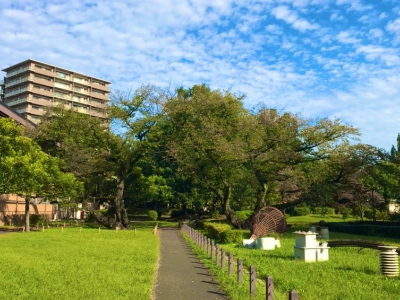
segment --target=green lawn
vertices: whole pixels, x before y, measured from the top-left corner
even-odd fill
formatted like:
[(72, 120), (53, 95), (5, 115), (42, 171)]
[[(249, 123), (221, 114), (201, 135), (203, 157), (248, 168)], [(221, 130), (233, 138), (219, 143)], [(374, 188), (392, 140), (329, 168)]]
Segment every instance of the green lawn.
[[(360, 251), (356, 248), (330, 248), (329, 253), (329, 261), (323, 262), (307, 263), (293, 259), (294, 247), (294, 236), (293, 231), (304, 228), (290, 228), (290, 232), (286, 233), (281, 239), (282, 247), (272, 251), (246, 249), (233, 244), (221, 245), (226, 251), (234, 254), (235, 259), (242, 258), (247, 270), (250, 265), (256, 266), (257, 276), (262, 280), (258, 282), (256, 299), (265, 299), (265, 277), (269, 275), (273, 277), (275, 284), (275, 295), (277, 299), (287, 299), (289, 290), (294, 289), (298, 292), (300, 299), (318, 300), (320, 299), (329, 300), (346, 299), (344, 300), (371, 299), (390, 300), (399, 298), (400, 286), (400, 277), (388, 278), (380, 274), (379, 265), (379, 251), (370, 249), (364, 249)], [(247, 280), (241, 288), (237, 286), (235, 276), (231, 277), (227, 276), (227, 271), (222, 272), (219, 268), (215, 268), (209, 259), (202, 250), (195, 246), (195, 251), (200, 255), (202, 260), (211, 267), (218, 280), (233, 300), (248, 298), (248, 283)], [(359, 236), (330, 232), (330, 239), (349, 238), (376, 240), (400, 247), (400, 240), (385, 239), (377, 237)]]
[(159, 242), (158, 237), (152, 234), (152, 227), (147, 228), (139, 228), (135, 231), (118, 231), (91, 229), (69, 228), (64, 228), (62, 233), (61, 228), (47, 229), (43, 232), (17, 233), (11, 233), (0, 235), (1, 269), (0, 276), (0, 299), (145, 299), (150, 300), (155, 273), (156, 263), (159, 253)]
[[(316, 224), (320, 221), (322, 220), (326, 222), (344, 222), (343, 218), (341, 214), (333, 215), (327, 215), (323, 216), (316, 214), (309, 214), (311, 215), (303, 216), (291, 216), (287, 219), (287, 223), (290, 224)], [(352, 221), (356, 221), (357, 219), (353, 217), (350, 217), (345, 220), (348, 222)]]

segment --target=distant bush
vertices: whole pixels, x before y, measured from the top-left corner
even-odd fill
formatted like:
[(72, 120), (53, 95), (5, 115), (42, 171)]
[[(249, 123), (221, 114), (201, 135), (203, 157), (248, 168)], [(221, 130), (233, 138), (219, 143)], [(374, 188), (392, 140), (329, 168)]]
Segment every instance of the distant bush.
[(316, 214), (318, 214), (322, 216), (329, 215), (335, 215), (335, 209), (331, 207), (316, 207), (313, 209), (313, 213)]
[(157, 211), (153, 210), (149, 210), (148, 213), (148, 217), (152, 220), (156, 220), (158, 219), (158, 215)]
[(293, 216), (306, 216), (310, 214), (311, 212), (310, 207), (306, 205), (303, 204), (303, 205), (295, 207), (292, 213)]

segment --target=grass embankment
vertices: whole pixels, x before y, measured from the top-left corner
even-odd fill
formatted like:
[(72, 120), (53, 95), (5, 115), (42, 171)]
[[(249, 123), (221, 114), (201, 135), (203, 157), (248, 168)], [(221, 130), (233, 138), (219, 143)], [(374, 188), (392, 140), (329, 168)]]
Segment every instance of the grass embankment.
[[(277, 299), (287, 299), (289, 290), (294, 289), (298, 292), (301, 299), (306, 300), (369, 299), (391, 300), (397, 299), (400, 288), (400, 277), (388, 278), (381, 275), (379, 267), (379, 251), (370, 249), (346, 248), (330, 248), (329, 253), (329, 261), (323, 262), (308, 263), (294, 260), (294, 236), (293, 231), (306, 228), (293, 228), (281, 238), (281, 247), (273, 251), (246, 249), (233, 244), (220, 245), (228, 252), (232, 252), (235, 258), (242, 258), (247, 271), (250, 265), (256, 266), (257, 276), (261, 280), (257, 285), (257, 294), (255, 299), (265, 299), (265, 276), (272, 276), (275, 284), (275, 295)], [(223, 273), (220, 268), (216, 268), (202, 250), (194, 246), (204, 262), (209, 266), (219, 282), (233, 300), (248, 298), (248, 280), (244, 283), (242, 287), (238, 287), (236, 283), (236, 275), (229, 277), (226, 269)], [(391, 239), (335, 233), (330, 232), (330, 239), (363, 239), (374, 240), (400, 247), (400, 241)]]
[(0, 276), (0, 299), (144, 299), (148, 300), (151, 296), (156, 265), (159, 253), (159, 239), (152, 234), (151, 226), (147, 228), (139, 228), (135, 231), (118, 231), (91, 229), (69, 228), (64, 228), (61, 233), (61, 228), (47, 229), (43, 232), (19, 233), (8, 233), (0, 236), (1, 269)]

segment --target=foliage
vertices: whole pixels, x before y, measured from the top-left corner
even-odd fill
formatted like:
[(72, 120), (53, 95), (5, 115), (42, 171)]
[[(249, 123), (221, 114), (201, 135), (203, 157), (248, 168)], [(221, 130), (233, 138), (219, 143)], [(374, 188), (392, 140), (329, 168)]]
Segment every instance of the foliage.
[(243, 222), (247, 220), (253, 213), (253, 211), (247, 210), (243, 211), (235, 211), (235, 213), (238, 219)]
[(310, 214), (311, 212), (311, 211), (310, 207), (305, 204), (301, 204), (303, 205), (296, 206), (293, 211), (292, 214), (294, 216), (306, 216)]
[(383, 224), (384, 225), (364, 224), (351, 224), (336, 222), (338, 223), (327, 223), (327, 225), (330, 229), (334, 231), (355, 234), (359, 235), (374, 236), (384, 237), (391, 238), (395, 238), (400, 239), (400, 226), (391, 226)]
[(158, 219), (158, 215), (157, 211), (153, 210), (149, 210), (147, 216), (148, 214), (148, 217), (152, 220), (156, 220)]
[(213, 210), (210, 215), (211, 217), (211, 218), (215, 219), (219, 219), (220, 218), (220, 214), (218, 210)]
[(36, 214), (34, 214), (29, 216), (30, 220), (30, 225), (33, 226), (41, 226), (45, 224), (45, 219), (42, 215)]
[(219, 242), (225, 244), (237, 244), (242, 242), (243, 238), (243, 232), (238, 230), (225, 230), (219, 234)]
[(4, 118), (0, 118), (0, 193), (7, 193), (16, 194), (25, 198), (25, 230), (29, 231), (30, 226), (29, 221), (29, 205), (31, 198), (36, 197), (53, 200), (58, 199), (62, 201), (71, 197), (76, 197), (82, 187), (73, 174), (67, 173), (61, 171), (62, 161), (43, 152), (37, 143), (28, 137), (23, 135), (22, 127), (16, 124), (12, 119)]
[(212, 239), (219, 240), (221, 239), (221, 235), (223, 232), (231, 229), (231, 226), (227, 224), (213, 223), (209, 222), (205, 222), (204, 225), (204, 229), (207, 236)]
[(313, 209), (313, 214), (319, 214), (323, 216), (328, 215), (335, 215), (335, 209), (331, 207), (316, 207), (314, 208)]

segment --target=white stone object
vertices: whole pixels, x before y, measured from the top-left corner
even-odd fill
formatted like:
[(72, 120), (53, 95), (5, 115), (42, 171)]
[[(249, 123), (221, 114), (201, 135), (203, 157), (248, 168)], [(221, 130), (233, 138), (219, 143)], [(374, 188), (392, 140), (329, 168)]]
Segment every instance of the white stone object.
[(274, 237), (261, 237), (256, 240), (256, 247), (257, 249), (268, 250), (274, 250), (276, 246), (277, 247), (280, 247), (280, 241), (275, 239)]
[(306, 262), (327, 261), (329, 258), (327, 243), (323, 243), (320, 245), (316, 238), (316, 233), (311, 231), (307, 232), (295, 232), (295, 237), (294, 258), (297, 259), (302, 260)]
[(254, 248), (256, 244), (256, 240), (252, 239), (243, 239), (243, 246), (246, 248)]

